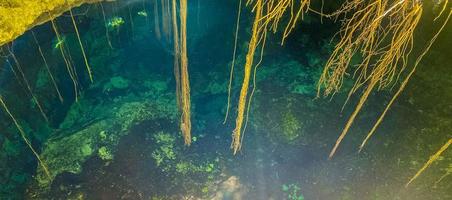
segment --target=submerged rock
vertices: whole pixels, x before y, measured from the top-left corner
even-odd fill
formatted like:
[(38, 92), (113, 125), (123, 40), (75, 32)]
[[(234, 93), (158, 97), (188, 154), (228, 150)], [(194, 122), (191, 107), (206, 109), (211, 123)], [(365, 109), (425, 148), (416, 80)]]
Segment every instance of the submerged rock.
[[(74, 104), (71, 108), (66, 118), (60, 127), (62, 130), (52, 136), (44, 145), (41, 155), (51, 174), (50, 178), (46, 176), (41, 166), (38, 167), (36, 180), (41, 191), (40, 193), (45, 193), (49, 188), (53, 180), (59, 175), (65, 172), (77, 174), (81, 172), (83, 163), (89, 158), (93, 156), (97, 156), (106, 162), (112, 160), (115, 151), (121, 137), (128, 134), (131, 127), (136, 124), (146, 120), (165, 119), (171, 121), (175, 121), (177, 116), (177, 110), (175, 101), (172, 94), (161, 92), (159, 97), (147, 96), (156, 92), (145, 90), (140, 97), (132, 95), (114, 98), (114, 100), (100, 103), (93, 100), (81, 99), (79, 104)], [(159, 90), (154, 88), (148, 90)], [(73, 127), (82, 127), (76, 129)]]
[(117, 90), (121, 90), (125, 89), (129, 87), (129, 81), (126, 79), (120, 76), (114, 76), (116, 77), (112, 77), (109, 82), (104, 85), (103, 90), (104, 93), (108, 93)]
[(103, 0), (54, 0), (50, 1), (30, 0), (10, 0), (6, 1), (0, 1), (0, 45), (2, 45), (13, 40), (17, 37), (21, 35), (27, 30), (46, 22), (55, 17), (60, 15), (65, 12), (84, 3), (90, 3), (102, 1)]
[(104, 130), (108, 130), (112, 120), (104, 120), (91, 124), (79, 131), (66, 137), (58, 138), (53, 138), (46, 143), (41, 156), (46, 164), (51, 174), (51, 177), (47, 177), (41, 166), (38, 169), (36, 179), (41, 186), (48, 186), (56, 176), (64, 172), (79, 173), (82, 171), (81, 166), (86, 159), (97, 149), (97, 144), (99, 141), (99, 133)]

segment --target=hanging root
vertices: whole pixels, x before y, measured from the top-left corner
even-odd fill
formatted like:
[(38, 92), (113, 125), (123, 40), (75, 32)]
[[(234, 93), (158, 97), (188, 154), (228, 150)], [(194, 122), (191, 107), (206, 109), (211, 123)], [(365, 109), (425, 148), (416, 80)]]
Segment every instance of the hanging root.
[(412, 182), (419, 176), (423, 173), (423, 171), (427, 169), (433, 162), (437, 160), (440, 156), (452, 143), (452, 139), (449, 139), (435, 154), (430, 157), (430, 158), (416, 174), (406, 183), (405, 187), (408, 187), (411, 182)]
[(254, 56), (256, 49), (258, 45), (258, 41), (261, 34), (259, 27), (260, 23), (259, 20), (262, 16), (263, 2), (262, 0), (257, 0), (255, 9), (255, 18), (252, 29), (252, 35), (249, 44), (248, 48), (248, 52), (246, 56), (246, 61), (244, 69), (244, 77), (240, 93), (236, 122), (236, 126), (233, 132), (232, 142), (231, 147), (233, 149), (233, 153), (236, 154), (240, 150), (241, 146), (241, 137), (245, 110), (247, 99), (248, 90), (251, 71), (253, 64)]
[[(235, 34), (234, 45), (233, 56), (231, 65), (229, 81), (228, 88), (228, 95), (226, 111), (225, 117), (223, 123), (224, 124), (226, 123), (229, 113), (230, 108), (231, 92), (232, 87), (233, 75), (236, 57), (237, 47), (238, 38), (240, 19), (242, 7), (242, 0), (239, 0), (238, 11), (237, 17)], [(199, 8), (198, 11), (199, 13)]]
[(91, 83), (93, 83), (93, 78), (91, 69), (87, 60), (86, 54), (84, 49), (83, 44), (81, 40), (79, 32), (73, 15), (72, 10), (69, 10), (72, 22), (78, 39), (79, 44), (81, 49), (85, 64), (87, 70)]
[(180, 30), (181, 50), (180, 56), (181, 82), (180, 80), (181, 86), (181, 101), (182, 111), (181, 122), (180, 127), (181, 125), (181, 130), (184, 136), (184, 140), (186, 145), (190, 145), (191, 141), (191, 130), (190, 107), (190, 89), (188, 71), (187, 45), (186, 42), (186, 31), (187, 9), (187, 0), (180, 0), (180, 20), (181, 26)]
[[(401, 0), (394, 2), (386, 0), (369, 1), (352, 1), (343, 6), (343, 11), (357, 10), (343, 21), (343, 26), (339, 32), (340, 39), (328, 61), (320, 78), (318, 86), (318, 97), (322, 89), (325, 96), (333, 95), (340, 90), (345, 76), (351, 73), (356, 82), (350, 90), (345, 105), (352, 95), (361, 89), (364, 89), (359, 101), (330, 153), (329, 158), (334, 155), (339, 145), (347, 133), (364, 104), (369, 96), (376, 87), (379, 90), (393, 86), (397, 81), (402, 73), (406, 71), (407, 64), (409, 56), (413, 48), (413, 36), (416, 28), (422, 15), (423, 8), (421, 2), (414, 0)], [(354, 55), (361, 55), (362, 60), (352, 71), (348, 68)], [(398, 96), (405, 86), (410, 76), (408, 76), (394, 97)]]
[[(77, 81), (75, 69), (73, 67), (66, 57), (65, 49), (65, 45), (64, 42), (58, 46), (61, 54), (66, 66), (66, 69), (73, 83), (75, 99), (76, 103), (78, 100), (78, 81)], [(60, 35), (55, 23), (50, 13), (48, 13), (51, 23), (53, 29), (56, 35), (58, 41), (62, 41), (61, 35)]]
[(158, 7), (158, 3), (156, 0), (154, 3), (154, 32), (157, 39), (160, 40), (161, 38), (160, 28), (159, 17)]
[(26, 137), (26, 135), (22, 128), (10, 111), (7, 106), (3, 99), (3, 98), (0, 94), (0, 104), (1, 104), (3, 108), (10, 117), (12, 121), (13, 121), (21, 136), (24, 141), (33, 153), (37, 159), (39, 163), (43, 169), (48, 178), (52, 178), (51, 177), (50, 173), (46, 165), (40, 157), (36, 151), (31, 144), (31, 143)]
[(38, 50), (40, 54), (50, 78), (56, 92), (61, 103), (63, 103), (64, 100), (58, 87), (54, 78), (54, 77), (51, 72), (49, 66), (40, 46), (38, 41), (33, 31), (32, 30), (32, 35), (35, 42), (38, 48)]
[[(265, 31), (259, 40), (258, 44), (262, 43), (261, 45), (260, 54), (260, 58), (256, 65), (255, 66), (253, 72), (253, 84), (251, 92), (248, 99), (246, 115), (245, 124), (241, 135), (241, 141), (243, 141), (244, 133), (245, 135), (246, 130), (249, 120), (249, 114), (251, 107), (251, 105), (254, 94), (257, 87), (257, 83), (256, 78), (257, 70), (261, 63), (263, 59), (263, 55), (265, 47), (266, 41), (267, 31)], [(267, 27), (265, 27), (264, 30), (267, 30)]]
[(132, 14), (132, 9), (130, 5), (127, 5), (129, 17), (130, 22), (131, 26), (131, 31), (132, 39), (133, 41), (135, 33), (134, 29), (135, 31), (134, 24)]
[(107, 21), (106, 18), (104, 7), (103, 8), (102, 2), (99, 2), (98, 5), (99, 5), (101, 9), (104, 22), (105, 29), (107, 42), (110, 48), (113, 49), (113, 46), (112, 46), (109, 34)]
[(179, 34), (179, 30), (177, 20), (177, 7), (176, 0), (172, 0), (172, 22), (173, 36), (174, 66), (174, 71), (176, 86), (176, 96), (177, 104), (179, 111), (180, 112), (181, 112), (180, 107), (181, 109), (180, 95), (181, 91), (180, 84), (180, 53)]
[[(252, 68), (255, 67), (253, 62), (257, 47), (264, 43), (267, 31), (271, 30), (275, 33), (278, 29), (280, 21), (287, 11), (290, 10), (290, 18), (283, 32), (281, 45), (285, 40), (294, 28), (298, 19), (303, 17), (303, 13), (308, 10), (309, 6), (310, 0), (301, 0), (297, 5), (294, 0), (270, 0), (266, 1), (262, 0), (248, 0), (247, 5), (251, 5), (255, 16), (253, 23), (251, 38), (248, 47), (244, 69), (244, 77), (240, 93), (238, 105), (235, 130), (233, 130), (231, 147), (235, 155), (240, 149), (243, 136), (244, 125), (245, 109), (247, 114), (246, 118), (246, 122), (248, 118), (249, 108), (251, 101), (251, 97), (248, 97), (248, 91)], [(255, 82), (254, 80), (253, 91), (255, 87)], [(230, 91), (228, 95), (230, 97)], [(261, 57), (262, 55), (262, 50), (261, 51)]]
[[(446, 8), (448, 4), (448, 0), (443, 0), (443, 5), (439, 13), (435, 18), (434, 21), (435, 21), (442, 16), (442, 15), (446, 9)], [(441, 1), (437, 1), (440, 3), (441, 3)]]
[[(162, 26), (162, 32), (164, 33), (166, 41), (170, 39), (170, 17), (168, 7), (169, 9), (169, 2), (166, 0), (161, 0), (161, 8)], [(156, 0), (155, 5), (157, 5), (158, 4)], [(158, 12), (155, 13), (158, 15)]]
[[(41, 115), (47, 123), (49, 121), (43, 109), (43, 108), (37, 98), (34, 94), (30, 85), (26, 77), (18, 60), (12, 51), (8, 48), (8, 50), (15, 63), (18, 70), (25, 84), (26, 88), (31, 96), (34, 102), (38, 108), (41, 114)], [(11, 64), (11, 68), (14, 72), (13, 66)], [(13, 73), (17, 74), (16, 72)]]
[(441, 181), (452, 173), (450, 170), (447, 170), (434, 184), (435, 186), (441, 182)]
[(406, 85), (415, 71), (419, 63), (429, 50), (435, 41), (446, 25), (449, 20), (451, 15), (452, 15), (452, 9), (441, 27), (429, 42), (425, 49), (422, 52), (415, 62), (413, 68), (401, 84), (401, 85), (398, 90), (393, 96), (389, 103), (387, 104), (385, 109), (376, 122), (360, 146), (359, 151), (360, 152), (363, 148), (367, 142), (374, 133), (382, 121), (385, 116), (387, 112), (394, 102), (404, 89)]
[(190, 89), (188, 71), (187, 45), (186, 42), (186, 31), (187, 9), (187, 4), (186, 0), (180, 0), (179, 9), (180, 17), (179, 15), (180, 27), (178, 26), (177, 9), (177, 5), (176, 0), (172, 0), (172, 24), (173, 30), (174, 50), (175, 54), (174, 61), (174, 72), (176, 80), (176, 91), (178, 107), (181, 113), (180, 126), (181, 131), (184, 138), (184, 142), (187, 146), (191, 144), (191, 135), (190, 102)]
[[(281, 45), (283, 45), (285, 40), (296, 26), (296, 23), (300, 17), (303, 18), (303, 13), (309, 10), (310, 0), (300, 0), (297, 6), (295, 0), (269, 0), (265, 2), (266, 9), (265, 13), (260, 20), (264, 21), (260, 26), (268, 26), (274, 33), (278, 30), (279, 24), (282, 18), (289, 9), (290, 11), (290, 17), (288, 22), (284, 29), (282, 36), (282, 40)], [(253, 0), (248, 0), (251, 1)]]

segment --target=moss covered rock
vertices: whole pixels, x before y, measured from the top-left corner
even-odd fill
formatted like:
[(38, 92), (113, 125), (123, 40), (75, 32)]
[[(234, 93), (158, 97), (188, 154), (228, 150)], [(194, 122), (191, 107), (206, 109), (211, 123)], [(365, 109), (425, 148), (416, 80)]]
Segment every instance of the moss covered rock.
[(108, 129), (112, 121), (105, 120), (90, 125), (79, 131), (66, 137), (60, 138), (54, 138), (47, 142), (41, 156), (50, 171), (51, 177), (46, 176), (41, 166), (38, 167), (36, 178), (40, 185), (45, 186), (51, 183), (52, 180), (59, 174), (63, 172), (80, 173), (82, 164), (97, 148), (99, 132)]
[(109, 92), (116, 90), (121, 90), (125, 89), (129, 87), (129, 80), (126, 79), (120, 76), (117, 76), (110, 78), (110, 81), (108, 83), (104, 85), (103, 90), (103, 91), (108, 93)]
[(67, 11), (84, 3), (91, 3), (101, 1), (101, 0), (27, 0), (0, 0), (0, 46), (15, 39), (29, 29), (35, 26), (49, 21), (51, 17), (48, 13), (52, 14), (52, 18), (56, 17)]
[[(162, 95), (157, 99), (151, 100), (141, 97), (129, 96), (118, 98), (111, 102), (106, 102), (97, 105), (95, 101), (81, 99), (79, 104), (74, 104), (69, 112), (63, 125), (64, 129), (58, 135), (54, 135), (44, 146), (41, 156), (51, 173), (51, 178), (47, 177), (40, 166), (37, 171), (37, 180), (41, 188), (47, 188), (56, 176), (64, 172), (80, 173), (82, 164), (90, 157), (96, 155), (104, 161), (108, 161), (113, 159), (115, 149), (121, 137), (128, 134), (129, 130), (133, 125), (143, 121), (163, 118), (172, 121), (176, 120), (177, 114), (177, 109), (171, 95)], [(83, 127), (75, 131), (72, 127)], [(161, 141), (167, 141), (162, 139)]]

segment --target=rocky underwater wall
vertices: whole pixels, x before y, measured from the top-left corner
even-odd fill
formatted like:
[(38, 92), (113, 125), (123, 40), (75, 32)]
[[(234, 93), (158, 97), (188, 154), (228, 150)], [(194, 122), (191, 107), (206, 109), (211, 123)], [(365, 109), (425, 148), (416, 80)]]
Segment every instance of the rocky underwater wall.
[(65, 12), (75, 7), (77, 7), (85, 3), (95, 3), (103, 0), (0, 0), (0, 46), (14, 40), (14, 39), (23, 34), (28, 30), (36, 26), (44, 23), (59, 16)]

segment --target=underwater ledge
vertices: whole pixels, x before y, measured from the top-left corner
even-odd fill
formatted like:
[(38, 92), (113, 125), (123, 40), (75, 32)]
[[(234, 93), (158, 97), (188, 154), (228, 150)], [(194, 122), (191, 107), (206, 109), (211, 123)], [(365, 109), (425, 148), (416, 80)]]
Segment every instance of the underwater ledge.
[[(96, 3), (104, 0), (53, 0), (49, 1), (33, 0), (10, 0), (6, 1), (0, 1), (0, 46), (1, 46), (14, 40), (32, 28), (47, 22), (59, 16), (73, 8), (78, 7), (86, 3)], [(105, 0), (108, 1), (115, 1), (113, 0)]]

